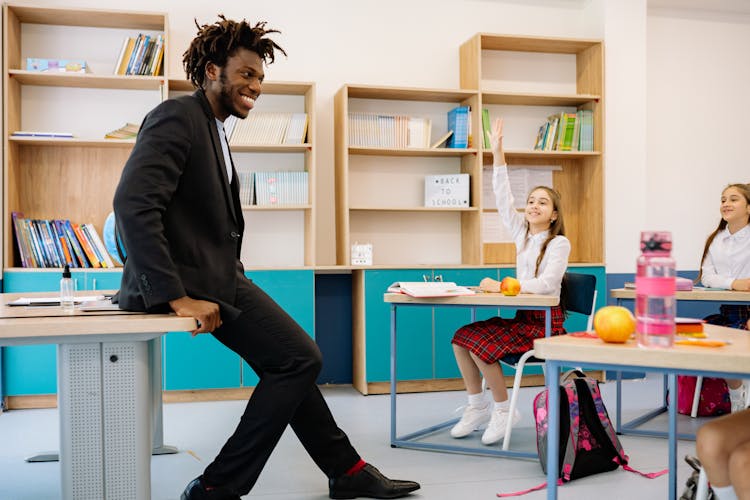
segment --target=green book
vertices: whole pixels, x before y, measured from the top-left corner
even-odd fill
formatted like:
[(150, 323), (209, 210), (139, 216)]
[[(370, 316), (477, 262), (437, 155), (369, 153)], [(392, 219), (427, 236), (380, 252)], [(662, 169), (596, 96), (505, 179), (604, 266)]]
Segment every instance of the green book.
[(490, 117), (489, 110), (485, 107), (482, 111), (482, 120), (484, 143), (484, 149), (490, 149), (491, 145), (491, 132)]

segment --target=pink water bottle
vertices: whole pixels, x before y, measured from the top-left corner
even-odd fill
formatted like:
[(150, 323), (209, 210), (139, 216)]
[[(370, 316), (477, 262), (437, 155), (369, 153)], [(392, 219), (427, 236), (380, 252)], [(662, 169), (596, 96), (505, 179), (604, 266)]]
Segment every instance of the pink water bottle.
[(676, 267), (674, 259), (670, 256), (672, 243), (670, 231), (643, 231), (641, 235), (641, 254), (637, 261), (636, 288), (636, 326), (637, 340), (640, 347), (651, 348), (668, 348), (673, 346), (675, 334), (676, 286)]

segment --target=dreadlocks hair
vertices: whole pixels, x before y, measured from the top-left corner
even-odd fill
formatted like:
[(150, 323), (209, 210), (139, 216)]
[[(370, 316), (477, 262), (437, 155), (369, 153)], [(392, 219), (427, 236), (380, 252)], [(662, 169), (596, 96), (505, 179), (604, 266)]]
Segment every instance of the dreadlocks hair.
[[(700, 271), (694, 283), (700, 283), (702, 276), (702, 268), (710, 247), (716, 236), (720, 232), (727, 227), (727, 221), (721, 218), (717, 227), (708, 237), (705, 243), (700, 263)], [(722, 195), (728, 188), (736, 188), (745, 198), (747, 203), (750, 204), (750, 184), (735, 183), (727, 185), (722, 192)]]
[(209, 24), (199, 25), (196, 18), (195, 23), (199, 31), (183, 55), (183, 65), (188, 78), (197, 88), (202, 88), (205, 77), (205, 68), (209, 61), (220, 67), (224, 66), (229, 58), (240, 48), (245, 48), (258, 54), (267, 65), (275, 61), (275, 49), (287, 56), (286, 52), (275, 42), (265, 36), (272, 33), (281, 33), (273, 29), (266, 29), (266, 21), (259, 22), (252, 26), (244, 19), (239, 22), (227, 19), (223, 14), (219, 14), (219, 21)]

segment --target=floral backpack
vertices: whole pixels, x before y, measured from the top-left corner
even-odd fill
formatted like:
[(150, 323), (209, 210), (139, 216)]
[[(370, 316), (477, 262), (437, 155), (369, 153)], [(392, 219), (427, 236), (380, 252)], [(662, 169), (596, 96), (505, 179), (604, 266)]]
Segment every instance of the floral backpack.
[[(558, 485), (576, 479), (603, 472), (611, 471), (621, 466), (628, 471), (637, 473), (649, 478), (657, 477), (666, 473), (668, 469), (655, 473), (642, 473), (628, 466), (628, 459), (614, 430), (603, 402), (597, 381), (574, 369), (563, 376), (560, 388), (560, 427)], [(547, 456), (548, 406), (547, 390), (538, 393), (534, 401), (534, 412), (537, 435), (537, 448), (543, 472), (546, 474)], [(545, 488), (547, 482), (530, 489), (513, 493), (498, 493), (498, 497), (515, 496)], [(571, 374), (576, 376), (568, 378)]]

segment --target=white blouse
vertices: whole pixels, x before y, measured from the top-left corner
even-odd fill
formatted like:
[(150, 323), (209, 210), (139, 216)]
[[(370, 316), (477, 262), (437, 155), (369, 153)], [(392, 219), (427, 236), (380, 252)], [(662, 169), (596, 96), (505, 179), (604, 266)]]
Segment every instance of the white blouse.
[(731, 289), (732, 282), (736, 279), (750, 278), (750, 223), (732, 235), (727, 228), (717, 233), (711, 244), (702, 266), (702, 276), (701, 281), (704, 286), (714, 288)]
[(498, 212), (502, 222), (513, 237), (517, 249), (516, 266), (516, 277), (521, 282), (521, 292), (550, 295), (559, 295), (561, 290), (561, 283), (568, 264), (568, 260), (571, 248), (569, 240), (564, 236), (558, 235), (550, 241), (539, 267), (538, 276), (535, 276), (536, 262), (544, 242), (548, 236), (548, 230), (534, 235), (528, 234), (526, 221), (524, 215), (516, 211), (508, 177), (507, 165), (494, 166), (493, 184)]

